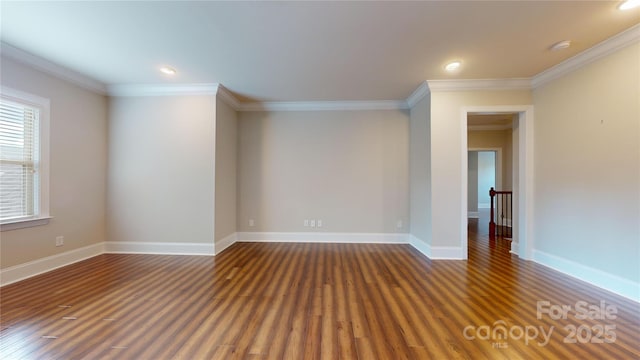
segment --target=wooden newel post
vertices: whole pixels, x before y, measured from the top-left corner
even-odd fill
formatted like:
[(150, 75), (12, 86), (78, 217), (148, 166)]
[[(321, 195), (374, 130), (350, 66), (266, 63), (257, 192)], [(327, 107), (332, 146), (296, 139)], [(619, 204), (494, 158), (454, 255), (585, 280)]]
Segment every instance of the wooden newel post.
[(494, 220), (494, 198), (496, 194), (496, 192), (493, 187), (491, 187), (489, 193), (491, 199), (490, 206), (490, 213), (489, 234), (489, 239), (491, 240), (495, 240), (496, 230), (496, 224)]

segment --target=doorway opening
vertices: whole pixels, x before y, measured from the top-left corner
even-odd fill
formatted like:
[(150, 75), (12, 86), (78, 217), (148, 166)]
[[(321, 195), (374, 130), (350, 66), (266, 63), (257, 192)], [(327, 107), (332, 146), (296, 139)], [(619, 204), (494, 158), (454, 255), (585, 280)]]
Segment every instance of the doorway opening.
[[(485, 150), (489, 151), (499, 147), (502, 159), (498, 161), (496, 156), (496, 163), (501, 163), (504, 168), (501, 175), (496, 175), (496, 190), (507, 189), (513, 192), (512, 217), (508, 223), (512, 228), (512, 240), (510, 246), (511, 252), (525, 259), (531, 259), (532, 255), (533, 179), (533, 107), (529, 105), (522, 106), (493, 106), (463, 107), (461, 113), (462, 129), (463, 163), (462, 172), (463, 176), (462, 199), (463, 232), (461, 241), (464, 249), (468, 249), (468, 217), (470, 213), (469, 206), (469, 150)], [(491, 141), (497, 138), (502, 138), (500, 145), (491, 145)], [(485, 131), (484, 135), (476, 135)], [(480, 230), (483, 224), (478, 224)]]

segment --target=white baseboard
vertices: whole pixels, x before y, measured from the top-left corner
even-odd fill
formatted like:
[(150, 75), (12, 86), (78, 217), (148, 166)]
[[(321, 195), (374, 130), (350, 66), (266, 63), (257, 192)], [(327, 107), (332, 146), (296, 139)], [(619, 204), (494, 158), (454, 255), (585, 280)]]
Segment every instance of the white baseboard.
[(322, 243), (373, 243), (410, 244), (427, 257), (434, 260), (443, 259), (453, 259), (458, 260), (467, 258), (463, 252), (467, 250), (459, 247), (432, 247), (425, 242), (412, 235), (405, 233), (311, 233), (304, 232), (300, 233), (288, 232), (238, 232), (237, 242), (292, 242), (305, 243), (309, 242)]
[(409, 243), (415, 248), (427, 257), (432, 260), (463, 260), (467, 258), (465, 252), (467, 250), (460, 247), (434, 247), (422, 240), (418, 238), (413, 235), (409, 235)]
[(620, 295), (640, 303), (640, 284), (605, 272), (570, 260), (540, 251), (534, 249), (533, 254), (533, 260), (538, 263), (563, 273)]
[(411, 234), (409, 236), (409, 243), (416, 249), (425, 256), (430, 259), (431, 257), (431, 249), (430, 244)]
[(324, 242), (347, 243), (408, 243), (408, 234), (401, 233), (290, 233), (234, 233), (220, 240), (216, 244), (196, 243), (169, 243), (147, 242), (121, 242), (115, 241), (103, 242), (36, 260), (0, 270), (0, 287), (31, 277), (105, 253), (143, 254), (182, 255), (213, 255), (218, 254), (237, 241), (293, 242)]
[(306, 243), (310, 242), (317, 243), (409, 243), (409, 234), (405, 233), (333, 233), (311, 232), (237, 232), (237, 242), (293, 242)]
[(449, 247), (435, 246), (431, 246), (431, 260), (463, 260), (467, 258), (466, 253), (467, 249), (463, 249), (462, 247)]
[(235, 232), (215, 242), (214, 247), (215, 256), (219, 254), (227, 248), (237, 242), (237, 233)]
[(148, 254), (179, 255), (214, 255), (214, 245), (209, 243), (174, 243), (152, 242), (126, 242), (110, 241), (105, 243), (105, 253)]
[(511, 243), (511, 247), (510, 252), (511, 253), (519, 256), (519, 243), (512, 239)]
[(479, 212), (477, 211), (468, 211), (468, 218), (479, 218)]
[(99, 243), (43, 258), (14, 266), (0, 270), (0, 286), (6, 285), (57, 269), (104, 253), (104, 242)]

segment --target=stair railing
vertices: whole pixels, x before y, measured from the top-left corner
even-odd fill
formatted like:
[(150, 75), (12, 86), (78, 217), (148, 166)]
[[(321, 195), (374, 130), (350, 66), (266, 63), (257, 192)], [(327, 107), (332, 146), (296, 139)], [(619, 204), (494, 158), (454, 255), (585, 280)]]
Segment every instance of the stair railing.
[(490, 211), (489, 234), (489, 239), (494, 240), (498, 237), (511, 239), (512, 235), (513, 208), (512, 191), (497, 191), (492, 187), (489, 192), (491, 200)]

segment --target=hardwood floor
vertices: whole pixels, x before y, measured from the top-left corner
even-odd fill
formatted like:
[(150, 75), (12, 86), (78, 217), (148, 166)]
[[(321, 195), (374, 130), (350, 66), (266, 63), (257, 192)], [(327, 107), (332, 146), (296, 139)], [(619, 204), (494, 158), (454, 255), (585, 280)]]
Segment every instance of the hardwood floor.
[[(521, 261), (508, 253), (508, 241), (501, 240), (491, 243), (471, 223), (469, 261), (429, 261), (409, 245), (250, 243), (237, 243), (216, 257), (106, 254), (11, 285), (0, 288), (1, 306), (0, 358), (5, 359), (314, 359), (483, 359), (640, 359), (640, 305), (533, 263)], [(617, 309), (616, 319), (595, 319), (596, 312), (583, 321), (575, 307), (579, 300), (598, 307), (602, 302)], [(537, 301), (573, 307), (566, 319), (553, 319), (554, 312), (537, 317)], [(552, 333), (547, 344), (541, 332)], [(578, 333), (567, 338), (573, 325)], [(590, 343), (599, 339), (613, 341), (609, 343)], [(615, 325), (604, 334), (604, 325)]]

